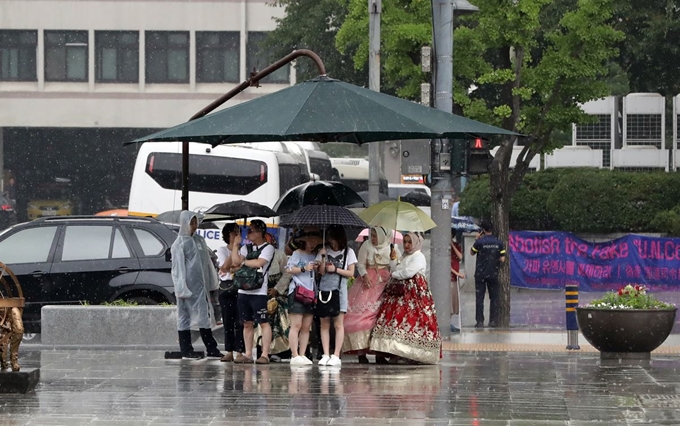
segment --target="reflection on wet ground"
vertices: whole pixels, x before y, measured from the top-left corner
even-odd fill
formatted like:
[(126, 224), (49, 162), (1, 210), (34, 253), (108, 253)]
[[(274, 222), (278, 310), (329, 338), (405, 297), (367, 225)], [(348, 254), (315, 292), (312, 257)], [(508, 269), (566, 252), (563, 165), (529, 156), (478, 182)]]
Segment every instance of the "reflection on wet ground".
[(668, 355), (654, 356), (648, 366), (601, 366), (597, 353), (562, 353), (446, 352), (440, 366), (364, 365), (345, 358), (342, 370), (314, 366), (293, 368), (286, 364), (272, 364), (264, 366), (224, 364), (216, 361), (165, 361), (159, 351), (23, 351), (23, 368), (41, 368), (41, 383), (35, 392), (27, 395), (1, 395), (0, 400), (0, 425), (49, 424), (79, 425), (86, 424), (164, 425), (170, 424), (225, 425), (259, 424), (266, 425), (351, 425), (374, 426), (386, 424), (413, 425), (583, 425), (592, 423), (618, 425), (633, 423), (680, 424), (680, 357)]

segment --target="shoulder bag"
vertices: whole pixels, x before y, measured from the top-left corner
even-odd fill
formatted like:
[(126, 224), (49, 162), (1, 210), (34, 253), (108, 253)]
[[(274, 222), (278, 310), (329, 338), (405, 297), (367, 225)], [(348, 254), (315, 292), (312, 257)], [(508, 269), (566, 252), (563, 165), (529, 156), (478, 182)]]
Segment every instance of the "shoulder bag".
[[(267, 273), (274, 259), (272, 258), (264, 272), (259, 272), (258, 269), (242, 265), (234, 274), (234, 283), (237, 288), (243, 290), (256, 290), (261, 288), (264, 283), (264, 277)], [(246, 260), (258, 259), (263, 249), (269, 245), (266, 243), (256, 250), (253, 250), (253, 245), (249, 244), (246, 246), (247, 250)]]

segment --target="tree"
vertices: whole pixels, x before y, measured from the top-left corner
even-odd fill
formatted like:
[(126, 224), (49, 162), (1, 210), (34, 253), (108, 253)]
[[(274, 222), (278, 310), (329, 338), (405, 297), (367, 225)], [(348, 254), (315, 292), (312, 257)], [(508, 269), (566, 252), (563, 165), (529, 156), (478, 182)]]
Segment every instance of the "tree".
[[(320, 56), (330, 77), (345, 81), (362, 86), (367, 84), (368, 77), (367, 73), (359, 71), (354, 65), (352, 58), (355, 49), (349, 46), (346, 53), (341, 53), (335, 46), (335, 40), (338, 30), (345, 20), (348, 0), (276, 0), (272, 5), (285, 7), (286, 13), (283, 18), (276, 18), (277, 28), (269, 33), (262, 46), (269, 50), (274, 61), (280, 59), (294, 50), (304, 48), (312, 50)], [(296, 61), (298, 82), (318, 77), (318, 72), (313, 62), (304, 58)]]
[[(612, 27), (614, 0), (475, 0), (481, 12), (460, 18), (460, 23), (454, 34), (454, 105), (466, 116), (527, 135), (521, 138), (503, 138), (495, 142), (500, 145), (490, 168), (491, 219), (497, 235), (504, 241), (508, 240), (510, 203), (528, 169), (529, 164), (536, 155), (554, 148), (551, 136), (558, 131), (565, 131), (573, 124), (589, 120), (578, 105), (608, 95), (607, 80), (611, 61), (617, 53), (616, 45), (624, 35)], [(365, 4), (362, 0), (351, 0), (350, 10), (337, 38), (338, 45), (358, 45), (354, 64), (360, 66), (367, 47), (360, 42), (367, 32), (362, 24)], [(404, 73), (387, 66), (387, 61), (400, 57), (405, 68), (411, 68), (416, 62), (405, 60), (415, 56), (420, 47), (413, 44), (409, 55), (402, 50), (391, 51), (395, 41), (408, 31), (391, 31), (386, 28), (381, 52), (385, 62), (385, 80), (394, 85)], [(396, 25), (409, 28), (408, 34), (421, 34), (401, 20), (403, 9), (410, 7), (420, 10), (410, 16), (420, 17), (419, 26), (430, 26), (422, 10), (430, 7), (429, 1), (391, 1), (394, 6), (384, 8), (383, 26)], [(509, 326), (510, 312), (510, 293), (509, 264), (505, 263), (500, 273), (501, 293), (501, 326)], [(515, 142), (523, 147), (512, 170), (510, 164)], [(430, 39), (419, 38), (421, 44), (430, 44)]]
[(628, 75), (632, 92), (657, 92), (665, 96), (674, 96), (680, 93), (680, 80), (677, 76), (676, 70), (680, 68), (680, 47), (677, 42), (680, 37), (680, 2), (674, 0), (656, 1), (634, 0), (629, 0), (617, 3), (615, 11), (615, 27), (626, 35), (625, 40), (619, 44), (620, 54), (616, 61)]

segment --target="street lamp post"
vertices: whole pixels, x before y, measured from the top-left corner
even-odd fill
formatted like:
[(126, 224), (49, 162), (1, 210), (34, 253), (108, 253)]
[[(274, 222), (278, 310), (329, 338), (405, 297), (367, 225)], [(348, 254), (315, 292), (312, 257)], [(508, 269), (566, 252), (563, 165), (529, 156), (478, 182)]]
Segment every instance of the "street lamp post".
[[(436, 306), (439, 325), (443, 336), (450, 336), (449, 321), (451, 313), (450, 256), (452, 191), (451, 156), (451, 145), (449, 140), (431, 140), (432, 195), (431, 200), (432, 218), (437, 225), (432, 231), (431, 237), (430, 276), (430, 283)], [(452, 113), (453, 65), (453, 19), (454, 9), (458, 14), (477, 12), (478, 8), (465, 0), (432, 0), (434, 48), (436, 58), (434, 74), (434, 108)]]

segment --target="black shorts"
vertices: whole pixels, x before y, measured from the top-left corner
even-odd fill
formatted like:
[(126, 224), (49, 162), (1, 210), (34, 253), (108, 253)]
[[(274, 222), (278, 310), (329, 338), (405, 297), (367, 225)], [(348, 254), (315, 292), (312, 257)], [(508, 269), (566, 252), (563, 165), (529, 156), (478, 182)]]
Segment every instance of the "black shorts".
[(254, 322), (260, 324), (269, 322), (269, 316), (267, 312), (267, 306), (268, 296), (264, 295), (251, 295), (239, 293), (237, 298), (239, 317), (241, 323), (253, 321)]
[(315, 310), (315, 305), (313, 304), (306, 305), (299, 302), (295, 300), (294, 296), (294, 292), (288, 295), (288, 314), (300, 314), (305, 315), (310, 314), (314, 314)]
[(320, 318), (332, 318), (337, 317), (340, 313), (340, 295), (339, 290), (335, 290), (331, 291), (320, 291), (316, 306), (316, 315)]

